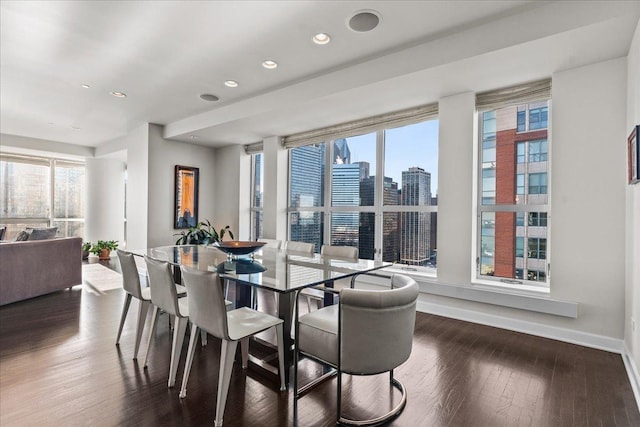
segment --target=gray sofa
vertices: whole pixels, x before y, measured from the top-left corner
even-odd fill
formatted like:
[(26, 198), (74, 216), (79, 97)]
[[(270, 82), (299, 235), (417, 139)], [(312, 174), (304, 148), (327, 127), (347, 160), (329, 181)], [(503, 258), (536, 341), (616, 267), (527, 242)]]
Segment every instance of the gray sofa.
[(0, 305), (4, 305), (64, 289), (82, 283), (82, 270), (81, 251), (82, 239), (78, 237), (41, 240), (0, 243)]

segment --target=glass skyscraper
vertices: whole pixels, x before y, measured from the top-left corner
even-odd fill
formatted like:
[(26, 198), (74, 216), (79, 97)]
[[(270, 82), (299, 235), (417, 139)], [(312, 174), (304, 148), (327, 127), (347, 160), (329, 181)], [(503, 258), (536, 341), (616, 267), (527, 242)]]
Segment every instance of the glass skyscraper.
[[(406, 212), (401, 215), (401, 237), (400, 260), (401, 263), (412, 265), (426, 265), (430, 257), (431, 217), (430, 213), (426, 212)], [(431, 205), (431, 174), (423, 169), (418, 167), (412, 167), (402, 173), (402, 190), (401, 199), (402, 205), (418, 206)]]

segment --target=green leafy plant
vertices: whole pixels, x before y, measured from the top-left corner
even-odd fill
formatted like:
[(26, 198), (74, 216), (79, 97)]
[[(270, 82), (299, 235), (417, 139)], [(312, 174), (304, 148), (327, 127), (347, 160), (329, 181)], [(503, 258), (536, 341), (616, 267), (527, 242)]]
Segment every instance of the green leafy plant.
[(118, 241), (110, 240), (111, 241), (98, 240), (96, 244), (91, 246), (90, 252), (96, 255), (100, 255), (101, 251), (105, 249), (109, 249), (109, 252), (118, 248)]
[(92, 243), (90, 242), (83, 242), (81, 250), (84, 252), (89, 252), (92, 246)]
[(208, 244), (212, 244), (223, 240), (224, 237), (227, 233), (233, 240), (234, 238), (233, 233), (228, 225), (218, 230), (212, 226), (209, 220), (205, 220), (198, 223), (197, 225), (179, 233), (175, 234), (175, 236), (179, 236), (175, 243), (176, 245), (197, 244), (207, 245)]

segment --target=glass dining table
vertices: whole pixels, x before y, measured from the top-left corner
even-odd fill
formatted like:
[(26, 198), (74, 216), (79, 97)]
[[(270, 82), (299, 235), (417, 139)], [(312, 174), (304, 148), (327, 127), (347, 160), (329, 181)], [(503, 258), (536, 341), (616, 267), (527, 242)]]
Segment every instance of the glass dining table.
[[(236, 283), (234, 303), (236, 307), (251, 305), (252, 287), (274, 292), (277, 298), (277, 314), (284, 322), (285, 349), (293, 349), (293, 339), (291, 333), (294, 303), (300, 290), (321, 284), (332, 288), (334, 281), (351, 278), (390, 266), (392, 263), (362, 259), (352, 259), (326, 256), (318, 254), (309, 254), (264, 247), (249, 255), (237, 257), (232, 257), (215, 246), (195, 245), (181, 245), (150, 248), (143, 250), (131, 250), (135, 255), (146, 255), (155, 259), (166, 261), (175, 266), (183, 266), (204, 271), (217, 272), (222, 279), (231, 281)], [(290, 367), (293, 359), (293, 352), (288, 350), (285, 354), (285, 364)], [(179, 282), (179, 269), (175, 269), (177, 282)]]

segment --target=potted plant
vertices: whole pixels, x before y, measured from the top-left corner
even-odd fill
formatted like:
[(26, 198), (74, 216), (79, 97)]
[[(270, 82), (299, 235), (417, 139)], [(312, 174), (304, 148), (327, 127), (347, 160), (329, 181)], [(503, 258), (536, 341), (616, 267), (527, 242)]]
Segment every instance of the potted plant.
[(233, 240), (234, 236), (228, 225), (220, 229), (219, 232), (211, 224), (209, 220), (201, 221), (194, 227), (193, 227), (174, 235), (179, 237), (175, 244), (180, 245), (192, 244), (203, 245), (212, 244), (221, 241), (227, 233)]
[(111, 251), (117, 249), (118, 245), (118, 241), (109, 240), (111, 241), (98, 240), (96, 244), (91, 246), (90, 252), (98, 256), (100, 260), (106, 260), (110, 259), (110, 255)]
[(82, 253), (82, 260), (87, 260), (89, 255), (92, 244), (91, 242), (83, 242), (81, 249)]

